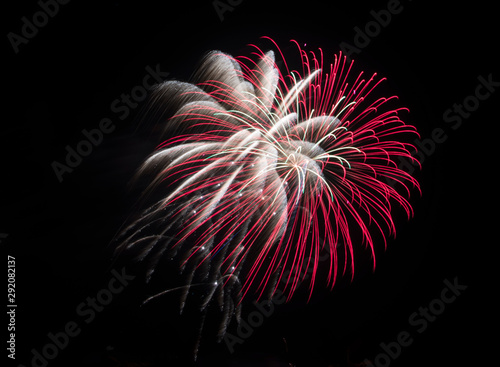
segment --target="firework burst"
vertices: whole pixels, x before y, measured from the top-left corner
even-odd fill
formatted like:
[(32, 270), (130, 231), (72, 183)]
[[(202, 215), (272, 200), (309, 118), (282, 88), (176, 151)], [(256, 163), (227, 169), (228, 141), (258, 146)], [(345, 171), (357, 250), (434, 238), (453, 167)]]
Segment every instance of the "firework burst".
[[(395, 232), (391, 206), (398, 204), (410, 218), (412, 211), (408, 198), (411, 187), (418, 187), (416, 180), (396, 165), (396, 157), (412, 159), (410, 151), (414, 147), (399, 141), (407, 134), (416, 134), (415, 128), (400, 120), (401, 108), (390, 108), (397, 97), (374, 97), (381, 82), (376, 74), (366, 79), (363, 73), (352, 76), (353, 63), (340, 54), (335, 56), (331, 64), (324, 64), (322, 51), (306, 52), (295, 41), (301, 60), (301, 69), (291, 70), (276, 43), (275, 51), (264, 52), (255, 45), (253, 56), (235, 58), (218, 51), (208, 53), (193, 76), (193, 83), (169, 81), (159, 85), (153, 90), (144, 119), (163, 128), (163, 136), (168, 137), (138, 170), (138, 178), (147, 177), (149, 183), (145, 196), (157, 198), (122, 232), (116, 253), (129, 254), (146, 265), (146, 277), (149, 282), (162, 266), (168, 267), (179, 274), (178, 282), (148, 296), (146, 303), (174, 291), (180, 294), (181, 311), (189, 295), (199, 287), (198, 303), (202, 312), (214, 298), (226, 317), (218, 336), (224, 335), (226, 322), (249, 294), (270, 299), (279, 288), (290, 299), (308, 271), (309, 292), (313, 291), (319, 272), (320, 253), (329, 253), (328, 260), (321, 263), (328, 284), (333, 285), (341, 269), (354, 271), (354, 249), (360, 246), (371, 251), (374, 265), (375, 231), (383, 241)], [(277, 65), (275, 55), (279, 55), (282, 72)]]

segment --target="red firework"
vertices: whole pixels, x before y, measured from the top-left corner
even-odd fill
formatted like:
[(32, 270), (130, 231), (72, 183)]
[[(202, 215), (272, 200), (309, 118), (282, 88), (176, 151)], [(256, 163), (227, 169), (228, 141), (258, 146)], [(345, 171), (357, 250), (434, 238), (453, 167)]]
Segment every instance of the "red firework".
[[(391, 108), (397, 97), (375, 97), (382, 80), (375, 74), (368, 78), (362, 73), (351, 75), (353, 64), (341, 54), (335, 55), (331, 64), (324, 64), (322, 49), (316, 53), (304, 51), (295, 40), (303, 70), (290, 70), (279, 47), (272, 41), (283, 63), (283, 71), (278, 70), (274, 51), (264, 52), (256, 46), (252, 58), (244, 57), (234, 58), (217, 50), (207, 54), (190, 83), (168, 81), (154, 88), (144, 119), (164, 128), (164, 134), (169, 137), (145, 162), (138, 172), (138, 177), (148, 177), (150, 184), (145, 192), (158, 198), (123, 233), (116, 251), (132, 253), (136, 260), (146, 263), (148, 282), (161, 266), (169, 266), (183, 275), (177, 283), (149, 297), (147, 301), (174, 290), (181, 292), (181, 310), (191, 289), (203, 286), (202, 311), (215, 296), (220, 298), (225, 313), (229, 315), (249, 292), (269, 298), (280, 288), (290, 299), (308, 272), (310, 293), (317, 280), (319, 266), (325, 267), (328, 283), (333, 286), (339, 269), (354, 269), (354, 248), (359, 245), (370, 250), (375, 264), (373, 231), (379, 233), (383, 240), (396, 232), (390, 208), (396, 202), (410, 218), (412, 211), (408, 198), (411, 186), (418, 188), (417, 180), (396, 166), (398, 157), (413, 160), (411, 153), (413, 146), (400, 141), (407, 134), (416, 134), (416, 129), (400, 120), (400, 112), (407, 108)], [(320, 254), (329, 253), (329, 260), (320, 262)]]

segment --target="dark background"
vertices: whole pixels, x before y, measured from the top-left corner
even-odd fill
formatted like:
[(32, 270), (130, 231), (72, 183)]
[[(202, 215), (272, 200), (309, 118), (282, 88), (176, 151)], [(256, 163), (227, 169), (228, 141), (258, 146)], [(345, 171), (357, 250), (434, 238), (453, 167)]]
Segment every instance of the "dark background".
[[(46, 334), (60, 332), (69, 321), (77, 321), (82, 330), (48, 366), (85, 366), (110, 364), (113, 329), (119, 330), (120, 307), (126, 295), (115, 301), (86, 326), (75, 313), (76, 306), (105, 286), (109, 277), (105, 248), (129, 213), (133, 201), (127, 193), (127, 183), (137, 166), (154, 149), (154, 140), (135, 133), (137, 108), (123, 121), (109, 108), (112, 101), (141, 83), (147, 65), (169, 72), (172, 78), (186, 80), (204, 52), (215, 48), (236, 55), (250, 51), (246, 44), (259, 42), (259, 36), (272, 36), (285, 49), (294, 38), (311, 50), (322, 47), (326, 55), (337, 52), (342, 41), (353, 45), (354, 29), (372, 20), (371, 10), (387, 9), (388, 1), (306, 2), (245, 0), (225, 13), (221, 22), (211, 1), (160, 2), (134, 1), (72, 1), (60, 9), (16, 55), (6, 36), (10, 32), (21, 33), (23, 15), (30, 19), (40, 8), (36, 1), (9, 2), (3, 6), (3, 120), (1, 125), (2, 173), (0, 224), (1, 247), (16, 258), (16, 334), (17, 360), (10, 365), (31, 364), (32, 348), (40, 349), (49, 341)], [(382, 351), (379, 344), (395, 341), (400, 331), (411, 331), (414, 340), (390, 366), (484, 365), (497, 363), (492, 348), (497, 329), (495, 313), (497, 287), (493, 269), (497, 262), (497, 189), (496, 138), (500, 90), (492, 94), (454, 131), (443, 120), (443, 112), (475, 93), (479, 75), (500, 81), (498, 58), (498, 15), (495, 7), (477, 2), (400, 1), (403, 8), (354, 60), (369, 74), (376, 72), (389, 79), (385, 90), (400, 97), (401, 103), (411, 110), (405, 121), (416, 126), (425, 140), (435, 128), (443, 128), (448, 138), (423, 160), (422, 170), (415, 173), (422, 185), (422, 198), (414, 190), (411, 200), (416, 212), (412, 221), (397, 218), (398, 233), (385, 252), (380, 251), (376, 273), (361, 269), (353, 284), (343, 280), (333, 292), (319, 295), (309, 305), (299, 301), (280, 308), (231, 356), (224, 347), (203, 352), (202, 365), (269, 365), (326, 366), (341, 362), (349, 354), (354, 362), (373, 358)], [(82, 138), (81, 129), (95, 129), (106, 116), (117, 126), (72, 173), (65, 174), (63, 183), (59, 183), (51, 167), (52, 161), (64, 162), (66, 145), (75, 146)], [(441, 295), (444, 279), (454, 280), (469, 287), (421, 334), (408, 324), (408, 316)], [(176, 330), (165, 330), (163, 336), (175, 338)]]

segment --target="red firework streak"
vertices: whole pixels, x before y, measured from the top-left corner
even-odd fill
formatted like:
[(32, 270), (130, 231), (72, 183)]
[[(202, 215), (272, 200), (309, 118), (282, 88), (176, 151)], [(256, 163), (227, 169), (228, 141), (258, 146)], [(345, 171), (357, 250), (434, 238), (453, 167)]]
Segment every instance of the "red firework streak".
[[(319, 266), (325, 267), (326, 281), (333, 287), (339, 269), (354, 271), (354, 250), (357, 245), (370, 250), (375, 268), (374, 231), (385, 245), (386, 237), (396, 234), (390, 206), (398, 204), (410, 218), (413, 211), (408, 199), (412, 187), (419, 189), (418, 181), (397, 166), (398, 157), (415, 161), (411, 154), (413, 146), (400, 141), (406, 134), (416, 134), (416, 129), (400, 120), (400, 112), (407, 108), (392, 108), (398, 97), (376, 97), (381, 80), (375, 74), (368, 78), (362, 73), (350, 76), (353, 65), (341, 54), (335, 55), (331, 64), (324, 64), (322, 51), (306, 52), (294, 41), (300, 56), (302, 70), (290, 70), (278, 45), (266, 37), (273, 44), (282, 61), (282, 71), (277, 67), (274, 51), (264, 52), (255, 45), (252, 57), (235, 58), (218, 51), (208, 52), (193, 77), (193, 83), (167, 81), (153, 90), (144, 119), (162, 127), (164, 136), (169, 136), (145, 162), (138, 172), (138, 177), (148, 177), (150, 183), (146, 195), (160, 195), (123, 233), (117, 251), (133, 252), (136, 259), (147, 264), (147, 280), (151, 279), (163, 258), (169, 258), (170, 266), (187, 275), (178, 285), (149, 297), (147, 302), (173, 290), (182, 290), (181, 310), (190, 290), (200, 286), (210, 290), (202, 298), (202, 310), (216, 295), (233, 298), (237, 306), (249, 292), (259, 297), (271, 297), (280, 288), (290, 299), (309, 271), (310, 295), (317, 280)], [(320, 253), (329, 253), (329, 261), (320, 261)]]

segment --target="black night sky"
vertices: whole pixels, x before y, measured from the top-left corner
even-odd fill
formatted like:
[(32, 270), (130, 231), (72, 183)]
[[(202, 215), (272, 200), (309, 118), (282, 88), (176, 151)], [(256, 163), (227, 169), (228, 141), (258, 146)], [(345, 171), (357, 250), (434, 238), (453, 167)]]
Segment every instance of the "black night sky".
[[(5, 251), (4, 266), (8, 269), (7, 256), (15, 257), (15, 361), (4, 347), (2, 358), (11, 366), (175, 366), (175, 358), (160, 362), (151, 355), (182, 353), (171, 347), (182, 332), (173, 328), (147, 328), (132, 321), (126, 305), (135, 284), (118, 294), (104, 309), (83, 315), (79, 306), (108, 284), (110, 276), (106, 247), (131, 211), (134, 201), (127, 184), (138, 166), (156, 146), (154, 138), (137, 128), (137, 116), (143, 103), (126, 97), (137, 87), (163, 77), (187, 80), (204, 53), (215, 48), (234, 55), (249, 53), (248, 44), (259, 43), (261, 35), (274, 38), (286, 52), (292, 38), (314, 51), (321, 47), (327, 56), (344, 49), (368, 75), (375, 72), (388, 79), (383, 91), (400, 96), (400, 103), (410, 109), (404, 120), (419, 129), (422, 170), (414, 169), (422, 188), (421, 198), (415, 189), (410, 199), (416, 213), (410, 222), (396, 209), (397, 238), (389, 240), (387, 250), (379, 249), (376, 271), (360, 266), (352, 283), (347, 275), (332, 292), (319, 291), (308, 304), (302, 299), (276, 308), (231, 354), (224, 342), (202, 344), (198, 366), (295, 366), (299, 367), (360, 366), (367, 360), (375, 366), (450, 366), (494, 364), (499, 358), (493, 354), (497, 284), (493, 268), (497, 254), (498, 186), (495, 157), (499, 119), (495, 109), (500, 101), (500, 72), (498, 54), (498, 12), (491, 2), (439, 2), (402, 0), (332, 2), (311, 0), (302, 2), (237, 0), (156, 2), (150, 1), (79, 1), (31, 0), (6, 3), (2, 12), (4, 116), (1, 125), (2, 173), (0, 197), (0, 247)], [(53, 161), (64, 163), (68, 146), (75, 147), (84, 137), (84, 132), (99, 128), (104, 132), (98, 145), (59, 180), (53, 168)], [(67, 340), (45, 361), (33, 355), (50, 343), (50, 336), (66, 330)], [(3, 335), (9, 347), (9, 330)], [(8, 330), (9, 315), (4, 320)]]

